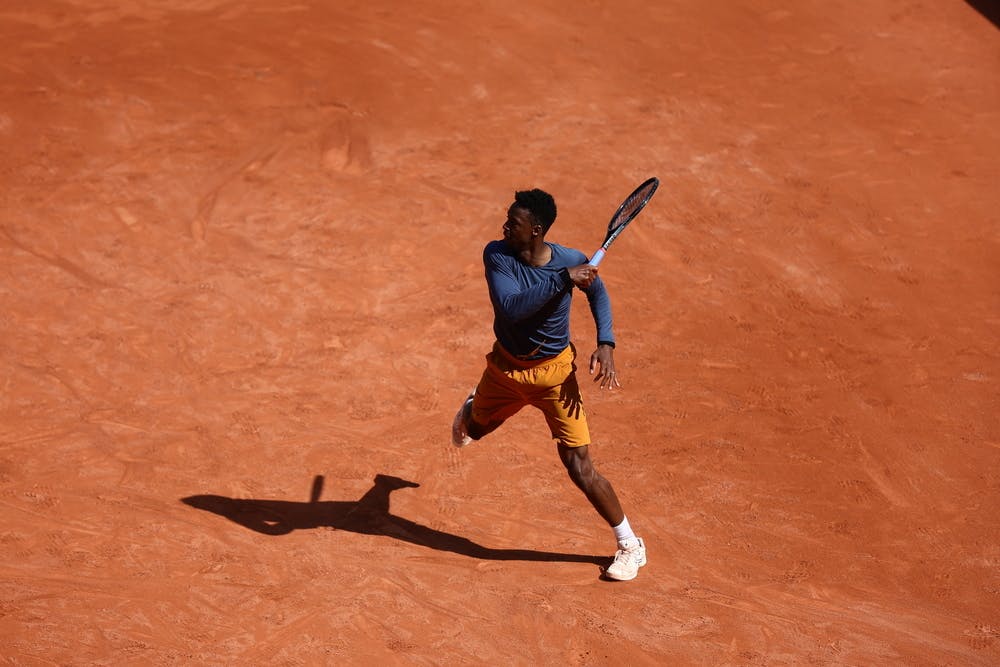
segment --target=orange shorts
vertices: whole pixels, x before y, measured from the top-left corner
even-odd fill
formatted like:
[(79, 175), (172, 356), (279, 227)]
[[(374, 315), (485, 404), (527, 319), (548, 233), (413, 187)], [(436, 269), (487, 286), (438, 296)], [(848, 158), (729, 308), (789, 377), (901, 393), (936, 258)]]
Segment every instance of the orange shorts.
[(576, 375), (576, 349), (572, 344), (556, 356), (540, 360), (526, 361), (513, 357), (497, 343), (486, 357), (487, 366), (476, 389), (471, 412), (472, 421), (482, 425), (497, 426), (528, 405), (538, 408), (544, 415), (553, 439), (558, 443), (567, 447), (578, 447), (591, 444), (589, 430)]

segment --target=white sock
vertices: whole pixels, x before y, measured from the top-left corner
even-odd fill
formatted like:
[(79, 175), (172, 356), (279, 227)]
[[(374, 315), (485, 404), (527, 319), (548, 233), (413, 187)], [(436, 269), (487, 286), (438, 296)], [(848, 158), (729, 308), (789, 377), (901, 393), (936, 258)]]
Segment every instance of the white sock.
[(613, 527), (613, 529), (616, 539), (619, 543), (621, 543), (638, 539), (637, 538), (629, 524), (627, 517), (623, 517), (622, 522), (618, 525)]

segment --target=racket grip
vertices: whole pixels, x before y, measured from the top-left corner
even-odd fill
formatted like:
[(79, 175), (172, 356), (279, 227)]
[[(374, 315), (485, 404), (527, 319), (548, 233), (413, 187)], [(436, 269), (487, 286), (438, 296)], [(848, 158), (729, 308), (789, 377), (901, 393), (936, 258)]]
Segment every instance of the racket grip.
[(606, 252), (602, 247), (595, 252), (593, 256), (588, 263), (592, 266), (598, 266), (604, 257)]

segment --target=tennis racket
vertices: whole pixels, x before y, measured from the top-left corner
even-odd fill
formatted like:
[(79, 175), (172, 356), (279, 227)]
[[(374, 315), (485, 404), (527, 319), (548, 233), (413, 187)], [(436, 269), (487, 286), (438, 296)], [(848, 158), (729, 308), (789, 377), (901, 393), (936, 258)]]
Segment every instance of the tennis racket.
[(624, 200), (610, 220), (605, 238), (601, 248), (596, 251), (588, 263), (592, 266), (596, 266), (601, 262), (610, 246), (619, 235), (623, 232), (625, 228), (642, 210), (656, 191), (659, 185), (659, 180), (655, 177), (651, 177), (639, 186)]

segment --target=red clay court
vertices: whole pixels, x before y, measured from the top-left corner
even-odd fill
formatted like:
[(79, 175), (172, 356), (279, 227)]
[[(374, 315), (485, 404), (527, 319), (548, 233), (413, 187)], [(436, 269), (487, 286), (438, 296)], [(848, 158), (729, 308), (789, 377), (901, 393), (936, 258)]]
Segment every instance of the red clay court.
[[(0, 16), (0, 663), (14, 665), (847, 665), (986, 666), (1000, 663), (1000, 29), (968, 2), (711, 0), (656, 2), (317, 2), (182, 0), (6, 0)], [(460, 451), (450, 445), (451, 417), (480, 372), (493, 335), (480, 252), (497, 237), (514, 190), (540, 186), (555, 195), (560, 213), (548, 239), (591, 252), (621, 197), (653, 174), (663, 181), (659, 193), (600, 265), (614, 304), (621, 392), (584, 388), (599, 469), (614, 483), (651, 559), (635, 581), (615, 585), (598, 577), (614, 546), (609, 530), (566, 477), (539, 414), (524, 412), (488, 439)], [(586, 301), (576, 299), (573, 340), (587, 358), (596, 344)]]

